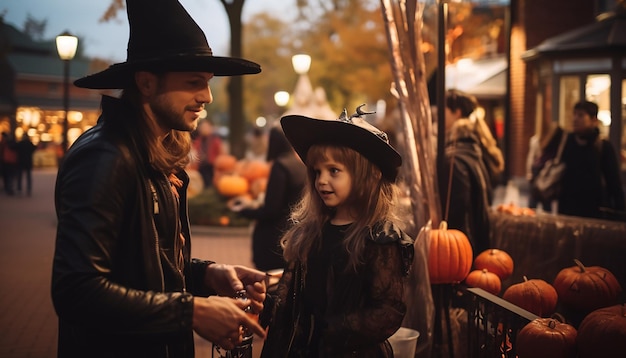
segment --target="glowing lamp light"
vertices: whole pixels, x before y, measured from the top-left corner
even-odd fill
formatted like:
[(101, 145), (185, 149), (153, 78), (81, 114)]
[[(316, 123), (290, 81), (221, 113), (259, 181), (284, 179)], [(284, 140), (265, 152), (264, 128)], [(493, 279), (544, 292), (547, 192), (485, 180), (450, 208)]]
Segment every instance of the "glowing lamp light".
[(286, 91), (279, 91), (274, 94), (274, 100), (277, 106), (282, 107), (286, 106), (288, 103), (290, 98), (290, 94)]
[(311, 58), (309, 55), (303, 54), (297, 54), (292, 57), (292, 64), (295, 72), (300, 75), (305, 74), (309, 71), (311, 63)]

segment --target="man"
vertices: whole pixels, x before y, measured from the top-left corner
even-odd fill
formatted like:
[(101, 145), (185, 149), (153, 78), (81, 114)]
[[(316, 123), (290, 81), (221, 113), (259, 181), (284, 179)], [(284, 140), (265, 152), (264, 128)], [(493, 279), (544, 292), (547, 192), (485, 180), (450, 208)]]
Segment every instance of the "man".
[(565, 164), (566, 168), (561, 181), (561, 188), (558, 199), (558, 210), (559, 214), (596, 218), (620, 219), (624, 220), (625, 201), (619, 171), (618, 157), (610, 142), (600, 137), (597, 103), (586, 101), (581, 101), (575, 104), (573, 111), (573, 133), (569, 134), (563, 150), (561, 159)]
[[(102, 114), (97, 125), (83, 134), (70, 148), (58, 172), (55, 196), (58, 224), (52, 276), (52, 300), (59, 318), (58, 357), (194, 357), (194, 333), (228, 350), (241, 343), (243, 330), (265, 337), (263, 329), (243, 311), (249, 306), (258, 313), (265, 298), (265, 273), (247, 267), (223, 265), (191, 258), (186, 190), (189, 180), (183, 169), (188, 163), (192, 131), (205, 104), (213, 102), (208, 83), (212, 77), (259, 73), (261, 68), (256, 64), (242, 59), (214, 57), (202, 31), (177, 0), (127, 0), (130, 35), (126, 62), (112, 65), (107, 70), (76, 80), (75, 86), (94, 89), (122, 89), (121, 98), (102, 97)], [(246, 289), (250, 300), (234, 300), (236, 292)]]
[(197, 130), (197, 135), (192, 144), (193, 149), (197, 157), (198, 165), (198, 171), (202, 176), (205, 188), (212, 186), (214, 170), (214, 164), (216, 157), (224, 153), (222, 141), (218, 134), (214, 132), (214, 128), (212, 123), (208, 118), (199, 122)]
[(32, 192), (32, 177), (33, 159), (33, 155), (37, 148), (32, 142), (28, 134), (24, 133), (20, 141), (16, 145), (16, 149), (18, 158), (17, 173), (16, 180), (17, 178), (17, 191), (21, 193), (22, 187), (22, 178), (25, 177), (26, 187), (26, 195), (30, 196)]

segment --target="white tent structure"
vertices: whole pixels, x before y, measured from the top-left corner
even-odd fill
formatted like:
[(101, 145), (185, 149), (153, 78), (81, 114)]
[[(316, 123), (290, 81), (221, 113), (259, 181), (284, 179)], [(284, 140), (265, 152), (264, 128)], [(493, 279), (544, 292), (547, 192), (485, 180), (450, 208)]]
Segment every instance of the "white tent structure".
[(446, 89), (457, 89), (475, 96), (478, 98), (503, 98), (506, 94), (506, 73), (508, 65), (505, 56), (495, 56), (478, 60), (462, 59), (453, 64), (447, 65), (445, 70), (446, 80)]
[[(299, 75), (298, 80), (291, 96), (291, 102), (286, 112), (281, 115), (301, 115), (314, 118), (331, 120), (338, 118), (340, 113), (332, 110), (327, 101), (326, 93), (323, 88), (319, 87), (314, 89), (307, 74), (309, 66), (308, 65), (301, 68), (296, 63), (299, 56), (308, 56), (306, 55), (294, 55), (294, 68)], [(310, 65), (310, 57), (308, 57), (308, 62)]]

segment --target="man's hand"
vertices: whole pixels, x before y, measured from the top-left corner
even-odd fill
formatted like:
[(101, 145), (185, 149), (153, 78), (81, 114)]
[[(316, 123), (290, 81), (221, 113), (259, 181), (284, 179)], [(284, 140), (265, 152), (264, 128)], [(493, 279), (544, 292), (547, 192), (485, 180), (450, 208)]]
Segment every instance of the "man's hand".
[(258, 323), (255, 318), (243, 312), (250, 302), (227, 297), (212, 296), (207, 298), (199, 297), (194, 297), (192, 326), (195, 332), (203, 338), (216, 344), (225, 349), (231, 349), (242, 342), (244, 327), (250, 332), (255, 334), (261, 338), (265, 338), (265, 331)]
[(246, 289), (249, 300), (248, 304), (252, 307), (253, 312), (258, 313), (262, 311), (266, 293), (266, 273), (255, 269), (239, 265), (210, 264), (207, 268), (205, 279), (206, 284), (214, 290), (221, 296), (233, 297), (237, 291)]

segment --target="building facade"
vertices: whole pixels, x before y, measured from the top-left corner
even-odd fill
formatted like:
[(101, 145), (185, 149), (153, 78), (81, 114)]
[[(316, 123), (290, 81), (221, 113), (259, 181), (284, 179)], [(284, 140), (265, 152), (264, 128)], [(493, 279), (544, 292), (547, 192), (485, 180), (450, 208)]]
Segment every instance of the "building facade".
[(64, 64), (57, 53), (54, 41), (37, 42), (11, 25), (2, 22), (0, 18), (0, 106), (0, 131), (10, 133), (18, 140), (24, 135), (28, 135), (39, 150), (35, 157), (35, 166), (49, 166), (56, 165), (56, 161), (62, 153), (62, 145), (64, 133), (64, 120), (68, 120), (67, 138), (69, 145), (84, 131), (95, 124), (99, 115), (100, 93), (92, 90), (77, 88), (70, 83), (76, 79), (94, 71), (95, 62), (78, 54), (69, 64), (69, 110), (66, 117), (64, 106)]

